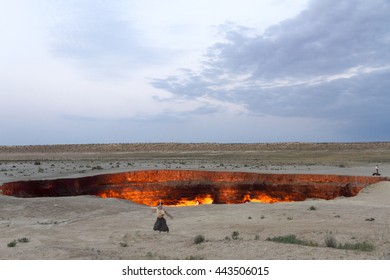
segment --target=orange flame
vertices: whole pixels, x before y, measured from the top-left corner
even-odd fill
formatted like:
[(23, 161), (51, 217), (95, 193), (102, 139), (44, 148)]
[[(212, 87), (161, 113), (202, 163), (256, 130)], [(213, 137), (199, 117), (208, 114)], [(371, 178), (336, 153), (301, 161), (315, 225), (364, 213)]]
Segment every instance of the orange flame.
[[(157, 194), (151, 191), (150, 193), (143, 191), (142, 193), (138, 192), (124, 191), (120, 192), (116, 192), (112, 190), (107, 190), (97, 195), (103, 198), (118, 198), (123, 199), (130, 200), (137, 203), (146, 205), (150, 206), (154, 206), (158, 203), (159, 199)], [(212, 204), (214, 200), (210, 194), (204, 195), (199, 195), (194, 198), (196, 199), (188, 199), (184, 198), (177, 201), (171, 202), (164, 200), (164, 204), (168, 206), (194, 206), (202, 204)]]
[(99, 197), (104, 198), (117, 198), (124, 199), (132, 201), (136, 203), (142, 204), (150, 206), (156, 206), (158, 202), (158, 198), (154, 198), (156, 197), (152, 191), (148, 191), (136, 192), (126, 191), (116, 192), (112, 190), (105, 190), (105, 191), (98, 194)]
[(290, 196), (286, 196), (282, 198), (277, 198), (271, 197), (265, 194), (258, 194), (253, 197), (252, 198), (250, 194), (246, 194), (243, 199), (242, 202), (250, 202), (267, 203), (286, 202), (293, 201), (293, 200)]
[(184, 199), (178, 200), (180, 201), (175, 204), (170, 206), (194, 206), (202, 204), (212, 204), (214, 200), (209, 194), (205, 194), (207, 195), (202, 195), (196, 196), (196, 198), (192, 200)]
[[(117, 198), (129, 200), (133, 201), (133, 202), (150, 206), (156, 206), (161, 197), (164, 193), (157, 192), (152, 190), (148, 191), (143, 190), (142, 192), (136, 191), (123, 190), (118, 192), (111, 190), (106, 190), (98, 195), (102, 198)], [(268, 194), (261, 193), (253, 194), (247, 193), (241, 200), (233, 201), (229, 200), (224, 203), (228, 204), (241, 203), (251, 202), (264, 203), (268, 203), (285, 202), (294, 201), (293, 198), (287, 195), (281, 198), (277, 198), (266, 195)], [(164, 199), (163, 203), (167, 206), (175, 206), (179, 207), (184, 206), (194, 206), (204, 204), (213, 204), (214, 200), (211, 194), (203, 194), (197, 196), (193, 199), (184, 198), (171, 200)], [(224, 196), (232, 197), (234, 193), (227, 192)]]

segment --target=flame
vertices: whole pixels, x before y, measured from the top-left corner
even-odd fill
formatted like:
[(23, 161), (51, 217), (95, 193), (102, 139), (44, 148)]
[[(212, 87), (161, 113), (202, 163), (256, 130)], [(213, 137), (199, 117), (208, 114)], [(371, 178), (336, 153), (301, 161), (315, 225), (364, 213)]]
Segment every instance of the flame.
[[(155, 206), (157, 201), (159, 201), (158, 196), (159, 195), (152, 191), (148, 192), (146, 191), (140, 192), (134, 192), (128, 191), (116, 192), (112, 190), (106, 190), (98, 194), (99, 197), (104, 198), (118, 198), (123, 199), (130, 200), (137, 203), (146, 205), (151, 206)], [(189, 199), (183, 198), (177, 201), (177, 200), (172, 202), (165, 200), (163, 203), (168, 206), (194, 206), (202, 204), (212, 204), (214, 200), (210, 194), (204, 195), (198, 195), (193, 199)]]
[(196, 196), (196, 198), (192, 200), (185, 199), (181, 199), (175, 204), (171, 206), (194, 206), (202, 204), (212, 204), (214, 200), (211, 195), (207, 194), (206, 195), (202, 195)]
[[(165, 197), (166, 193), (151, 190), (149, 191), (144, 190), (142, 191), (136, 191), (122, 190), (118, 192), (111, 190), (106, 190), (98, 194), (101, 198), (117, 198), (129, 200), (133, 201), (133, 202), (150, 206), (156, 206), (158, 202), (161, 198)], [(263, 203), (268, 203), (285, 202), (294, 201), (292, 197), (288, 195), (283, 196), (282, 198), (276, 197), (272, 197), (264, 193), (246, 193), (242, 199), (239, 198), (235, 199), (229, 199), (223, 202), (227, 204), (242, 203), (250, 202)], [(203, 204), (211, 204), (215, 201), (211, 194), (202, 194), (192, 198), (171, 199), (165, 198), (163, 200), (163, 204), (167, 206), (174, 206), (178, 207), (187, 206), (195, 206)], [(224, 196), (232, 198), (236, 192), (229, 191), (224, 193)]]
[(254, 195), (252, 198), (250, 194), (246, 194), (243, 199), (242, 202), (244, 203), (248, 202), (267, 203), (286, 202), (293, 201), (293, 200), (290, 196), (286, 196), (282, 198), (279, 198), (271, 197), (265, 194), (261, 193), (261, 194)]
[(102, 198), (117, 198), (124, 199), (132, 201), (136, 203), (142, 204), (150, 206), (156, 206), (158, 202), (158, 198), (156, 198), (154, 193), (152, 192), (154, 191), (144, 191), (140, 192), (124, 191), (118, 192), (111, 190), (105, 190), (105, 191), (98, 194), (96, 195)]

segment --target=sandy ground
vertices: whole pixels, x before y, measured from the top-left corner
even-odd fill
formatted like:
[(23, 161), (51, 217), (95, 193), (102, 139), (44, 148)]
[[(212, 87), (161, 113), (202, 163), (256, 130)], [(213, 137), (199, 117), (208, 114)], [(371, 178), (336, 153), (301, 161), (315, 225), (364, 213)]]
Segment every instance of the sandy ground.
[[(267, 204), (251, 203), (232, 205), (202, 205), (190, 207), (166, 207), (174, 219), (167, 219), (171, 233), (159, 233), (152, 230), (156, 217), (149, 207), (118, 199), (103, 199), (91, 196), (40, 198), (19, 198), (0, 195), (0, 259), (300, 259), (390, 259), (390, 182), (382, 182), (366, 188), (355, 197), (330, 200), (308, 200), (301, 202)], [(64, 159), (44, 159), (48, 154), (39, 159), (39, 164), (31, 157), (17, 155), (12, 157), (4, 154), (0, 160), (0, 184), (10, 181), (43, 178), (74, 177), (107, 172), (161, 168), (183, 169), (230, 170), (255, 172), (369, 175), (373, 170), (373, 162), (337, 165), (305, 164), (290, 163), (253, 165), (230, 159), (222, 164), (210, 160), (201, 161), (197, 158), (191, 161), (158, 159), (151, 160), (140, 157), (115, 161), (92, 158), (74, 160)], [(374, 246), (373, 251), (349, 250), (332, 248), (325, 246), (325, 238), (332, 236), (339, 244), (365, 242)], [(298, 238), (316, 244), (312, 246), (271, 242), (265, 239), (293, 234)], [(384, 176), (390, 174), (389, 162), (382, 162), (380, 171)], [(195, 245), (194, 238), (198, 235), (203, 235), (206, 241)], [(16, 247), (7, 247), (10, 242), (27, 237), (29, 242), (16, 241)], [(238, 239), (233, 239), (231, 234), (238, 231)], [(102, 169), (93, 169), (99, 165)]]

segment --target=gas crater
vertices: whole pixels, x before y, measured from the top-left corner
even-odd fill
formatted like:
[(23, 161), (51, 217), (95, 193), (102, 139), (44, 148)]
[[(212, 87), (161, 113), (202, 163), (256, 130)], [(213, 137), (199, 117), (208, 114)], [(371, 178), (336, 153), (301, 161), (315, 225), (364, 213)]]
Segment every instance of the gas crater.
[(261, 173), (179, 170), (144, 170), (140, 171), (125, 172), (113, 174), (104, 174), (78, 178), (20, 181), (5, 183), (0, 187), (4, 195), (20, 197), (45, 197), (93, 195), (105, 198), (119, 198), (150, 206), (155, 206), (161, 201), (164, 205), (177, 206), (190, 206), (202, 204), (235, 204), (249, 202), (259, 202), (268, 203), (302, 201), (309, 198), (316, 199), (333, 199), (340, 196), (349, 197), (354, 196), (366, 186), (388, 179), (383, 177), (309, 174), (267, 174)]

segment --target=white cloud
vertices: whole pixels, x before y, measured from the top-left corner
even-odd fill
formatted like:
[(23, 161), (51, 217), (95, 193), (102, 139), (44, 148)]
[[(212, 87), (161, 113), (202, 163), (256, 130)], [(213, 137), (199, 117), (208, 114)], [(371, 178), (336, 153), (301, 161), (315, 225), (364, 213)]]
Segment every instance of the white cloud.
[[(162, 79), (157, 79), (152, 83), (155, 87), (167, 90), (175, 95), (191, 99), (206, 95), (223, 101), (241, 105), (253, 114), (325, 120), (344, 126), (344, 131), (350, 135), (350, 142), (359, 139), (374, 139), (383, 140), (388, 139), (387, 126), (390, 121), (388, 112), (382, 104), (390, 104), (389, 98), (385, 93), (389, 86), (390, 58), (388, 50), (390, 41), (389, 21), (390, 3), (384, 0), (370, 1), (333, 0), (329, 1), (311, 1), (307, 9), (297, 16), (270, 27), (260, 34), (256, 34), (247, 28), (233, 24), (221, 26), (225, 31), (225, 40), (213, 45), (205, 56), (202, 70), (195, 71), (188, 70), (183, 74)], [(340, 135), (336, 126), (333, 135)], [(315, 127), (320, 129), (316, 120)]]

